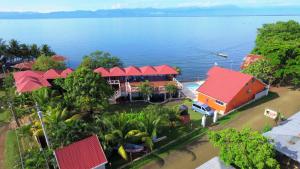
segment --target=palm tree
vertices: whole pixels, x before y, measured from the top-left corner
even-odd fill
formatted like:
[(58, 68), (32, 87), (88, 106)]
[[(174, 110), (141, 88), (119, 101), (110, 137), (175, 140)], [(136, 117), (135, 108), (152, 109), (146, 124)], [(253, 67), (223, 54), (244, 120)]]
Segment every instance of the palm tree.
[(12, 39), (9, 43), (8, 48), (8, 53), (10, 61), (13, 61), (20, 56), (20, 51), (19, 42), (16, 40)]
[(173, 84), (170, 83), (166, 85), (165, 88), (166, 90), (169, 94), (171, 99), (172, 99), (172, 95), (176, 93), (177, 91), (177, 86)]
[(43, 44), (40, 48), (40, 52), (42, 55), (49, 56), (55, 55), (55, 52), (52, 51), (50, 47), (46, 44)]
[(36, 44), (32, 44), (30, 47), (30, 55), (32, 58), (30, 59), (36, 59), (39, 55), (40, 57), (40, 52), (37, 45)]
[(25, 44), (21, 44), (19, 45), (20, 49), (20, 55), (24, 61), (26, 59), (29, 60), (30, 58), (30, 51), (29, 47)]
[(139, 92), (142, 93), (145, 98), (146, 99), (148, 100), (146, 101), (150, 101), (150, 95), (152, 94), (153, 90), (153, 89), (148, 80), (144, 82), (142, 82), (139, 86)]

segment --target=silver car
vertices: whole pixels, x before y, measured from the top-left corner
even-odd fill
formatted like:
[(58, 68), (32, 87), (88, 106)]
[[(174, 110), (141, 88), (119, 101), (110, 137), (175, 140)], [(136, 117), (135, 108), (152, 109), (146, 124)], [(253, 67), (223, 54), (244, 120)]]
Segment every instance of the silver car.
[(205, 115), (212, 116), (214, 115), (214, 111), (216, 111), (207, 105), (203, 103), (199, 102), (194, 102), (192, 105), (192, 110), (193, 110), (197, 112), (201, 113)]

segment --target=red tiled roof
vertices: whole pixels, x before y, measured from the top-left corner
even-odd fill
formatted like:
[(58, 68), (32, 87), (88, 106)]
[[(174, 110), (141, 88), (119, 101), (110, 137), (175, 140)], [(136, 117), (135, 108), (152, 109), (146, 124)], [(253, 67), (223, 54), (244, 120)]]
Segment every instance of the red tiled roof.
[(178, 73), (173, 67), (166, 65), (162, 65), (160, 66), (156, 66), (154, 67), (150, 66), (146, 66), (138, 68), (139, 67), (131, 66), (126, 68), (122, 68), (116, 67), (109, 69), (109, 70), (102, 67), (96, 69), (93, 71), (99, 73), (104, 77), (123, 76), (134, 76), (153, 75), (167, 75), (178, 74)]
[(67, 59), (63, 56), (59, 55), (54, 55), (51, 57), (53, 61), (59, 62), (63, 62)]
[(134, 66), (130, 66), (130, 67), (125, 68), (126, 75), (129, 76), (137, 76), (142, 75), (142, 73), (140, 69)]
[(178, 74), (178, 72), (172, 67), (168, 65), (162, 65), (160, 66), (156, 66), (154, 67), (157, 71), (158, 74)]
[(102, 77), (108, 77), (110, 74), (109, 70), (105, 68), (101, 67), (96, 69), (95, 68), (94, 72), (101, 74)]
[(49, 70), (44, 73), (43, 77), (46, 79), (54, 79), (61, 78), (60, 74), (63, 72), (60, 70), (49, 69)]
[(215, 66), (210, 69), (208, 73), (207, 72), (208, 77), (204, 83), (197, 89), (197, 91), (202, 93), (213, 98), (221, 101), (227, 103), (229, 103), (236, 95), (246, 84), (248, 82), (254, 77), (243, 73), (227, 69), (216, 66)]
[(126, 74), (124, 69), (119, 67), (114, 67), (110, 69), (110, 76), (125, 76)]
[(18, 92), (20, 92), (20, 93), (33, 91), (39, 89), (43, 87), (47, 87), (51, 86), (49, 82), (45, 79), (43, 77), (43, 72), (37, 71), (20, 71), (22, 72), (18, 72), (14, 73), (15, 84)]
[(243, 63), (242, 63), (240, 68), (243, 69), (247, 68), (248, 66), (257, 61), (263, 58), (264, 57), (260, 55), (250, 54), (248, 55), (244, 58), (244, 59)]
[(23, 62), (15, 65), (12, 67), (18, 69), (23, 70), (31, 70), (34, 63), (34, 61), (27, 61), (25, 62)]
[(69, 74), (73, 72), (73, 69), (69, 68), (66, 68), (68, 69), (63, 70), (60, 75), (62, 78), (66, 78)]
[(140, 69), (144, 76), (145, 75), (153, 75), (157, 74), (157, 72), (153, 66), (143, 66), (145, 67), (141, 67)]
[(107, 160), (103, 150), (98, 139), (96, 135), (92, 136), (77, 142), (71, 144), (65, 147), (55, 150), (56, 159), (60, 169), (89, 169), (93, 168), (97, 166), (103, 165), (107, 163)]
[(25, 92), (30, 92), (39, 89), (43, 87), (50, 87), (51, 85), (47, 80), (47, 79), (66, 78), (68, 74), (70, 74), (73, 70), (69, 68), (68, 68), (64, 70), (65, 71), (51, 69), (46, 72), (38, 71), (31, 71), (31, 70), (16, 72), (13, 75), (15, 80), (15, 84), (18, 92), (22, 93)]

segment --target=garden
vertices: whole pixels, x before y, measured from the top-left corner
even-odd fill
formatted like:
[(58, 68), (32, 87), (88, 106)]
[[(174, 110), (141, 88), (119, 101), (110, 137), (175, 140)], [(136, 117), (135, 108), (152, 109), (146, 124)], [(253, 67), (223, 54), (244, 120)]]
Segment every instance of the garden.
[[(5, 96), (1, 98), (7, 101), (11, 104), (3, 106), (5, 110), (11, 109), (13, 120), (11, 124), (16, 130), (9, 133), (10, 138), (15, 139), (15, 131), (20, 142), (22, 162), (20, 157), (16, 164), (12, 159), (9, 166), (16, 166), (20, 168), (22, 164), (27, 168), (46, 168), (47, 166), (56, 166), (53, 154), (53, 150), (60, 148), (85, 138), (96, 133), (104, 149), (109, 162), (108, 167), (116, 168), (133, 160), (134, 159), (149, 153), (188, 133), (199, 130), (201, 118), (199, 113), (188, 111), (191, 120), (187, 122), (182, 121), (180, 106), (183, 105), (190, 107), (192, 103), (190, 100), (172, 100), (171, 97), (169, 102), (152, 104), (145, 102), (127, 103), (112, 105), (108, 103), (108, 99), (112, 96), (113, 91), (102, 77), (95, 73), (90, 69), (85, 67), (81, 67), (68, 76), (66, 79), (57, 79), (52, 82), (52, 88), (42, 88), (31, 93), (27, 93), (19, 94), (15, 92), (12, 76), (7, 76), (4, 82), (5, 88)], [(40, 120), (37, 113), (40, 109), (43, 115), (42, 121), (45, 125), (45, 129), (49, 142), (46, 141)], [(14, 152), (10, 152), (14, 158), (18, 152), (14, 150)]]

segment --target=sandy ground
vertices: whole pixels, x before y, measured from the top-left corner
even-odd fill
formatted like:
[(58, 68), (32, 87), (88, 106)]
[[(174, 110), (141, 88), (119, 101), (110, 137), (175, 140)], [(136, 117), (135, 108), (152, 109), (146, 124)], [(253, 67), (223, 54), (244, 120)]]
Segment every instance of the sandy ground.
[[(221, 128), (235, 128), (240, 129), (246, 127), (250, 127), (257, 130), (261, 130), (266, 124), (274, 125), (274, 121), (268, 118), (263, 115), (265, 108), (269, 108), (278, 111), (283, 112), (285, 117), (288, 117), (295, 113), (300, 111), (300, 91), (294, 91), (287, 88), (272, 88), (271, 90), (279, 95), (279, 97), (243, 111), (233, 119)], [(215, 148), (208, 142), (207, 137), (204, 137), (199, 140), (190, 144), (179, 150), (172, 151), (165, 157), (159, 161), (152, 162), (144, 166), (143, 168), (148, 169), (160, 168), (167, 169), (193, 169), (199, 166), (213, 157), (218, 155), (218, 150)], [(214, 130), (220, 129), (220, 127), (215, 127)]]

